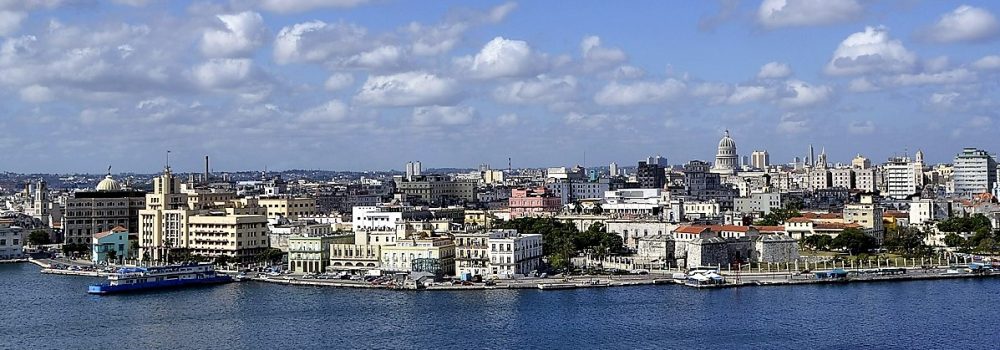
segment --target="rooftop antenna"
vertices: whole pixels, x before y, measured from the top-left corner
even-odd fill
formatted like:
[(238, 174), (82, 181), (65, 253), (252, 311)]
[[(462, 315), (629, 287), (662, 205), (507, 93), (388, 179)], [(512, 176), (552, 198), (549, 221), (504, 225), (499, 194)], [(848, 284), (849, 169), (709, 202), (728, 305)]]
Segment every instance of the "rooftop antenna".
[(169, 165), (169, 157), (171, 152), (172, 151), (168, 150), (166, 152), (166, 167), (169, 171), (170, 166)]
[(511, 157), (508, 157), (508, 171), (509, 173), (512, 172), (512, 162)]

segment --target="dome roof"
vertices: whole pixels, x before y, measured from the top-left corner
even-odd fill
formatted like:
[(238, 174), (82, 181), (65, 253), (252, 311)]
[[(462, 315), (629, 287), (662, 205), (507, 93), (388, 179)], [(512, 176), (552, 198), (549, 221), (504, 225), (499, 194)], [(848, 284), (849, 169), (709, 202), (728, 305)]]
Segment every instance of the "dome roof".
[(724, 148), (728, 148), (735, 149), (736, 147), (735, 141), (731, 138), (729, 133), (726, 129), (724, 136), (719, 142), (719, 146), (717, 146), (721, 149)]
[(117, 180), (113, 179), (109, 173), (104, 179), (100, 181), (96, 188), (99, 191), (118, 191), (122, 189), (121, 184)]

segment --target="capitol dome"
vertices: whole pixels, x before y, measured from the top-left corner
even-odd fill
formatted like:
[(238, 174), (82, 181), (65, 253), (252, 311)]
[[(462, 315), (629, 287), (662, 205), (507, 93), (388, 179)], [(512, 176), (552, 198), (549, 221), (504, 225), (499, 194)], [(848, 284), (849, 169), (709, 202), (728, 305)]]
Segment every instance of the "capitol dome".
[(736, 145), (735, 141), (730, 137), (728, 130), (726, 130), (724, 136), (719, 142), (718, 148), (720, 151), (725, 150), (733, 150), (735, 154)]
[(122, 189), (121, 184), (117, 180), (113, 179), (109, 173), (104, 179), (100, 181), (96, 188), (99, 191), (118, 191)]
[(726, 174), (730, 175), (735, 174), (736, 169), (738, 164), (737, 159), (737, 150), (735, 141), (731, 138), (728, 130), (726, 130), (718, 145), (718, 151), (716, 155), (716, 161), (712, 170), (713, 173)]

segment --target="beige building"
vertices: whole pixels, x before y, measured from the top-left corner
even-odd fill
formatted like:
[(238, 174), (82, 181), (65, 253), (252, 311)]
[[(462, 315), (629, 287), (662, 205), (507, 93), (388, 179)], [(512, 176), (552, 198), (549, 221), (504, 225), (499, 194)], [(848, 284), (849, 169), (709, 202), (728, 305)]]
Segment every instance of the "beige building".
[(209, 207), (208, 201), (198, 200), (196, 208), (190, 207), (189, 195), (180, 191), (179, 183), (168, 167), (164, 174), (154, 179), (153, 188), (154, 192), (146, 196), (146, 209), (139, 211), (139, 242), (141, 259), (160, 261), (167, 260), (169, 254), (179, 250), (196, 255), (215, 258), (225, 256), (241, 261), (249, 261), (269, 247), (267, 221), (264, 209), (252, 202), (231, 201), (227, 203), (215, 203)]
[(488, 246), (489, 238), (489, 233), (481, 232), (469, 233), (463, 232), (453, 234), (454, 238), (456, 253), (455, 260), (456, 276), (461, 276), (465, 275), (474, 276), (488, 276), (490, 272), (490, 258)]
[(258, 205), (266, 209), (268, 219), (275, 219), (282, 217), (292, 220), (296, 220), (301, 217), (307, 217), (317, 215), (318, 212), (315, 198), (301, 198), (279, 197), (277, 198), (261, 198), (257, 199)]
[(412, 237), (407, 239), (397, 241), (395, 245), (383, 246), (381, 250), (381, 266), (383, 270), (404, 272), (419, 271), (428, 271), (428, 268), (419, 266), (423, 262), (432, 263), (435, 269), (439, 269), (444, 275), (455, 275), (455, 244), (451, 239), (440, 237)]
[(288, 238), (289, 253), (288, 257), (289, 265), (289, 269), (294, 273), (322, 273), (326, 271), (330, 263), (331, 244), (334, 240), (334, 237), (328, 236), (313, 237), (299, 236), (293, 236)]

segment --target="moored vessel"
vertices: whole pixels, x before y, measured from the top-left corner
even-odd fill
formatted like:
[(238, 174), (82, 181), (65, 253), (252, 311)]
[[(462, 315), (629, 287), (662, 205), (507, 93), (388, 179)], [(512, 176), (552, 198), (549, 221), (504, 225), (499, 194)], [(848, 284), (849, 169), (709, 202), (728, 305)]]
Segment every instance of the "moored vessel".
[(104, 295), (108, 294), (200, 285), (217, 284), (231, 282), (232, 278), (228, 275), (216, 273), (212, 264), (205, 264), (193, 263), (152, 267), (126, 267), (120, 268), (114, 273), (108, 276), (108, 283), (89, 286), (88, 293)]

